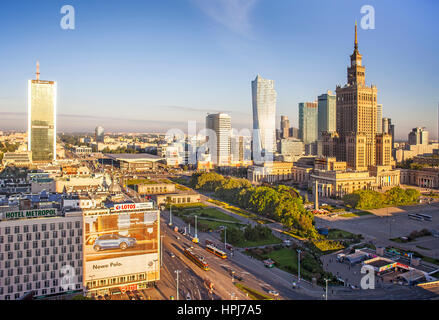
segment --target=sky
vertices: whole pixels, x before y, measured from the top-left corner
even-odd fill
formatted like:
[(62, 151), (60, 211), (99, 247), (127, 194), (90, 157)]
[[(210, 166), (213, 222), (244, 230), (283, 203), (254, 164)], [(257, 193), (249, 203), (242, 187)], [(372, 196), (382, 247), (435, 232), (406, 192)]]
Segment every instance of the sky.
[[(277, 118), (287, 114), (293, 127), (298, 127), (298, 102), (317, 100), (317, 96), (347, 82), (346, 68), (353, 50), (355, 20), (359, 23), (359, 49), (366, 67), (366, 83), (378, 86), (378, 102), (383, 104), (383, 116), (391, 118), (395, 125), (396, 139), (406, 139), (411, 128), (422, 126), (429, 130), (431, 139), (437, 137), (439, 93), (439, 19), (439, 0), (410, 0), (399, 2), (392, 0), (120, 0), (15, 0), (0, 3), (0, 130), (26, 130), (27, 80), (35, 78), (36, 60), (40, 62), (41, 79), (58, 81), (58, 132), (91, 132), (100, 124), (107, 131), (138, 132), (165, 131), (170, 128), (187, 129), (187, 121), (197, 121), (199, 131), (203, 127), (206, 114), (221, 111), (232, 115), (232, 126), (238, 128), (252, 128), (251, 82), (257, 75), (274, 80), (277, 93)], [(75, 10), (75, 30), (63, 30), (59, 23), (64, 15), (60, 12), (63, 5), (72, 5)], [(360, 26), (363, 15), (360, 8), (370, 4), (375, 10), (375, 29), (364, 30)]]

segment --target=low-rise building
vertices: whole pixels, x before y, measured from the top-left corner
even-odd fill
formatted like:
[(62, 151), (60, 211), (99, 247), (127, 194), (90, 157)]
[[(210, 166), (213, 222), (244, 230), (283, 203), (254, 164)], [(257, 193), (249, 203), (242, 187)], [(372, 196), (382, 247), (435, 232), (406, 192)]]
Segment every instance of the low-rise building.
[(366, 189), (373, 189), (376, 182), (376, 178), (370, 176), (368, 171), (329, 171), (315, 170), (310, 176), (309, 187), (312, 188), (317, 180), (318, 184), (318, 195), (324, 197), (342, 197), (345, 195), (350, 194), (357, 190)]
[(401, 175), (401, 184), (418, 186), (424, 188), (439, 188), (439, 169), (431, 168), (424, 168), (420, 170), (404, 169), (400, 169)]
[(170, 202), (173, 204), (197, 203), (201, 202), (200, 194), (193, 192), (184, 192), (180, 193), (164, 194), (157, 195), (153, 195), (152, 198), (159, 206), (161, 205), (165, 205)]

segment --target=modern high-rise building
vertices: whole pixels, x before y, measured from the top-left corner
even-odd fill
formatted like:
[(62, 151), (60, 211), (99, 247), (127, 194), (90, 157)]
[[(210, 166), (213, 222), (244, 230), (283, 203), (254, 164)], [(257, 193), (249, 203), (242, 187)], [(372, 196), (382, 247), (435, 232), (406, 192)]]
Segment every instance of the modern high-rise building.
[(392, 137), (392, 150), (394, 147), (394, 136), (395, 130), (394, 123), (393, 125), (390, 118), (383, 118), (382, 121), (382, 132), (390, 134)]
[(348, 167), (358, 170), (366, 170), (368, 166), (372, 166), (376, 164), (376, 140), (375, 138), (377, 130), (377, 86), (367, 86), (365, 80), (365, 68), (362, 64), (362, 56), (359, 52), (358, 48), (357, 25), (355, 27), (355, 40), (354, 51), (350, 58), (351, 64), (347, 71), (347, 78), (348, 82), (344, 87), (338, 86), (336, 90), (337, 100), (337, 132), (339, 136), (337, 152), (337, 160), (347, 162)]
[(289, 133), (290, 123), (287, 116), (281, 116), (281, 137), (282, 139), (286, 139), (289, 137)]
[(103, 144), (104, 140), (104, 128), (100, 126), (99, 126), (95, 128), (95, 141), (98, 142), (102, 142)]
[(223, 113), (219, 113), (217, 114), (209, 114), (206, 118), (206, 129), (212, 130), (215, 134), (216, 138), (212, 139), (208, 135), (208, 141), (209, 151), (212, 156), (212, 160), (215, 165), (221, 166), (230, 165), (230, 155), (231, 147), (230, 149), (231, 127), (231, 119), (230, 115)]
[[(276, 151), (276, 105), (277, 94), (274, 88), (274, 80), (264, 79), (258, 74), (253, 82), (252, 80), (252, 96), (253, 118), (253, 156), (259, 157), (272, 154)], [(258, 163), (258, 158), (254, 160)]]
[(318, 97), (318, 138), (320, 139), (322, 136), (322, 132), (336, 132), (336, 95), (329, 91), (325, 94), (323, 94)]
[(57, 96), (57, 83), (53, 81), (40, 80), (39, 63), (37, 62), (36, 80), (28, 80), (28, 151), (32, 151), (32, 161), (41, 162), (48, 162), (56, 160), (56, 118)]
[(377, 134), (379, 134), (383, 133), (383, 127), (382, 129), (383, 123), (382, 119), (383, 121), (382, 115), (383, 105), (381, 104), (377, 104)]
[(318, 140), (318, 102), (306, 102), (304, 103), (299, 103), (299, 138), (303, 141), (305, 145), (313, 143)]

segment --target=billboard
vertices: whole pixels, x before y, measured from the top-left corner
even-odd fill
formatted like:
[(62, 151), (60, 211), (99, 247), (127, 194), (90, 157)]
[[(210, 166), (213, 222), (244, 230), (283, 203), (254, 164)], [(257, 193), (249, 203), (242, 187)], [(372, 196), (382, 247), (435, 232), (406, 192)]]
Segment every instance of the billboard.
[(157, 268), (159, 248), (159, 214), (158, 210), (139, 210), (137, 207), (130, 211), (122, 205), (120, 211), (109, 211), (84, 216), (84, 255), (85, 281), (146, 272), (154, 272)]

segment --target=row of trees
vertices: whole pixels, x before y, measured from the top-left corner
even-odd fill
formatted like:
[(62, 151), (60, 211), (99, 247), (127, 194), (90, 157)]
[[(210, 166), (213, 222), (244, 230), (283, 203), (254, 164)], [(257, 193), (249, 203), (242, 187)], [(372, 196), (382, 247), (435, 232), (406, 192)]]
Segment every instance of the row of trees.
[[(271, 229), (260, 225), (253, 227), (251, 225), (247, 225), (243, 230), (236, 228), (231, 228), (227, 229), (227, 242), (233, 245), (237, 245), (243, 243), (244, 241), (248, 241), (255, 242), (269, 239), (272, 234)], [(222, 241), (224, 241), (224, 231), (222, 231), (221, 236)]]
[(395, 187), (383, 193), (372, 190), (358, 190), (351, 194), (345, 196), (343, 200), (354, 208), (363, 209), (372, 209), (381, 208), (387, 206), (393, 206), (408, 205), (412, 204), (417, 203), (420, 196), (420, 192), (415, 189), (403, 189), (399, 187)]
[(225, 201), (236, 205), (242, 208), (256, 213), (265, 217), (280, 221), (283, 225), (289, 229), (296, 229), (300, 235), (309, 238), (317, 238), (318, 234), (314, 226), (313, 216), (304, 209), (303, 202), (297, 191), (293, 188), (282, 185), (276, 187), (266, 186), (253, 187), (249, 181), (245, 179), (226, 177), (214, 172), (207, 173), (195, 173), (191, 179), (191, 187), (196, 189), (214, 193), (216, 197)]

